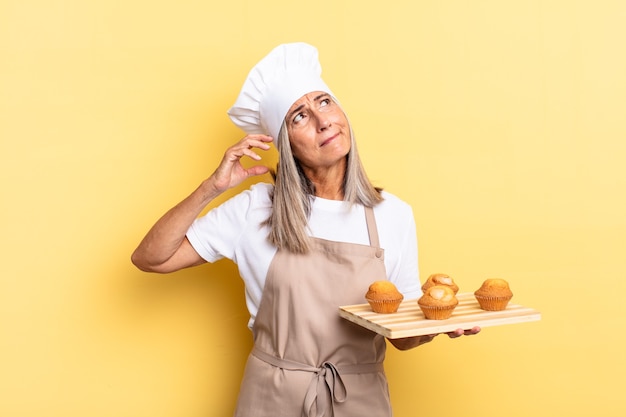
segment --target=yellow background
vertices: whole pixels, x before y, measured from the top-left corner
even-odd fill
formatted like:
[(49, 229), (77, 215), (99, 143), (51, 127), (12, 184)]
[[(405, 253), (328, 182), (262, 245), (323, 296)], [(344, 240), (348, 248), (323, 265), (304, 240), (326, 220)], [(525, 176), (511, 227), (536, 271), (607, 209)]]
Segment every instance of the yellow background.
[(626, 4), (619, 0), (503, 1), (413, 0), (377, 2), (321, 0), (316, 2), (266, 1), (92, 1), (0, 0), (0, 258), (0, 417), (93, 417), (230, 416), (250, 343), (242, 285), (232, 264), (224, 261), (167, 276), (140, 273), (128, 261), (131, 252), (152, 223), (211, 173), (227, 146), (243, 136), (225, 116), (250, 68), (277, 43), (305, 40), (318, 46), (326, 80), (347, 110), (356, 131), (362, 156), (373, 181), (412, 204), (418, 229), (421, 279), (433, 272), (451, 273), (463, 291), (473, 291), (485, 278), (497, 276), (510, 280), (517, 302), (542, 311), (540, 322), (485, 328), (479, 336), (454, 340), (441, 336), (429, 345), (407, 352), (390, 351), (387, 367), (396, 416), (625, 416), (626, 166)]

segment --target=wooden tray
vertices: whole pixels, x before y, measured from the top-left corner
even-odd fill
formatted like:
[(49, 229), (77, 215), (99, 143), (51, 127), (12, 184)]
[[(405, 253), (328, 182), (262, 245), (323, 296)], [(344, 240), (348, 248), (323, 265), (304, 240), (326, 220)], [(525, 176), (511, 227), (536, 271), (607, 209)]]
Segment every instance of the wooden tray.
[(425, 318), (417, 303), (417, 300), (407, 300), (402, 303), (396, 313), (386, 314), (381, 314), (373, 312), (369, 304), (362, 304), (338, 307), (340, 316), (348, 320), (391, 339), (454, 331), (459, 328), (470, 329), (475, 326), (485, 327), (541, 320), (541, 313), (531, 308), (509, 303), (504, 311), (488, 311), (482, 310), (472, 293), (458, 293), (457, 298), (459, 303), (450, 318), (445, 320), (429, 320)]

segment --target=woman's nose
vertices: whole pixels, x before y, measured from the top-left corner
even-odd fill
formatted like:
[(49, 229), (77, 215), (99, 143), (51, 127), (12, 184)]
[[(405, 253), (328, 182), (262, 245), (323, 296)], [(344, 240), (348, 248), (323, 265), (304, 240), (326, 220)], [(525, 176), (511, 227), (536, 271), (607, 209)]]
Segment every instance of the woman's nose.
[(318, 114), (317, 117), (319, 130), (322, 131), (326, 129), (331, 126), (331, 122), (329, 117), (327, 116), (329, 115), (322, 114)]

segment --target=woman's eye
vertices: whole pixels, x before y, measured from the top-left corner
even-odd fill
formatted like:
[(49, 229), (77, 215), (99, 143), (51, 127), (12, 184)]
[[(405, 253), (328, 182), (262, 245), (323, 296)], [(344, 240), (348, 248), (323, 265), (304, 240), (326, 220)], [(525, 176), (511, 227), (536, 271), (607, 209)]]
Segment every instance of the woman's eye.
[(297, 123), (303, 119), (303, 115), (304, 114), (300, 113), (298, 114), (293, 118), (293, 122), (296, 123)]
[(328, 98), (326, 98), (320, 101), (320, 107), (326, 106), (330, 104), (330, 99)]

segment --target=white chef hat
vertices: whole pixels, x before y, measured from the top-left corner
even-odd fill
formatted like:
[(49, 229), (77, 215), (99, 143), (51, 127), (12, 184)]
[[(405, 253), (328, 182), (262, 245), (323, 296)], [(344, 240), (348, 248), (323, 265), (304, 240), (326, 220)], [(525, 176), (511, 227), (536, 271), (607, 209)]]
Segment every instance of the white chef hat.
[(331, 91), (321, 78), (321, 66), (318, 60), (318, 52), (316, 48), (306, 43), (289, 43), (278, 46), (253, 67), (248, 76), (235, 103), (228, 111), (228, 115), (235, 124), (249, 134), (267, 134), (276, 139), (287, 112), (294, 102), (306, 94), (315, 91), (322, 91), (332, 95)]

